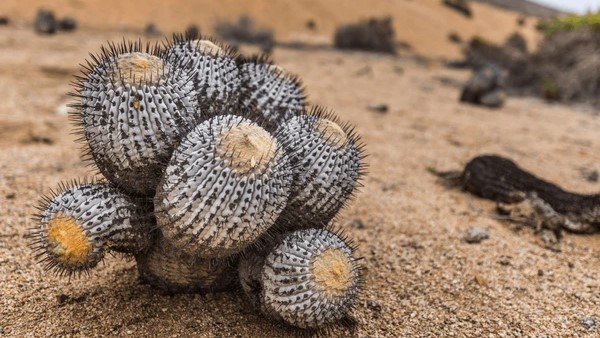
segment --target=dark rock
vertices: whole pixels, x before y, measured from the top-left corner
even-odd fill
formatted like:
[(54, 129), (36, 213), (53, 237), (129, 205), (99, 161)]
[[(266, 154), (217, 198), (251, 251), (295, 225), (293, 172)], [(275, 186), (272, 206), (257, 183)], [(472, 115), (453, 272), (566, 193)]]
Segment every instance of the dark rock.
[(310, 19), (306, 21), (305, 25), (307, 29), (312, 30), (316, 30), (316, 22), (314, 20)]
[(480, 243), (482, 241), (489, 238), (489, 229), (484, 227), (479, 227), (471, 226), (466, 230), (464, 238), (465, 242), (472, 244)]
[(0, 25), (8, 25), (10, 21), (8, 17), (6, 16), (0, 16)]
[(460, 101), (483, 105), (496, 108), (502, 106), (506, 100), (505, 81), (505, 76), (500, 68), (492, 66), (487, 66), (474, 71), (472, 76), (464, 86), (460, 97)]
[(595, 169), (581, 168), (581, 173), (584, 179), (589, 182), (594, 182), (592, 183), (598, 182), (599, 178), (599, 174), (597, 170)]
[(480, 104), (491, 108), (498, 108), (503, 106), (505, 101), (507, 97), (506, 91), (502, 89), (496, 89), (483, 95), (480, 99)]
[(467, 17), (472, 17), (472, 10), (471, 10), (469, 2), (466, 0), (443, 0), (442, 3), (447, 6), (457, 11)]
[(162, 35), (162, 34), (155, 24), (151, 22), (147, 24), (144, 29), (144, 34), (148, 36), (158, 36)]
[(369, 110), (375, 112), (383, 114), (387, 113), (389, 109), (388, 105), (383, 103), (378, 103), (380, 104), (372, 104), (367, 107)]
[(56, 33), (57, 27), (57, 23), (54, 15), (52, 11), (49, 11), (41, 9), (37, 12), (34, 24), (34, 28), (37, 33), (46, 34), (52, 34)]
[(69, 299), (69, 297), (68, 296), (64, 294), (59, 294), (61, 295), (57, 295), (56, 298), (58, 304), (61, 305), (65, 304)]
[(373, 18), (356, 23), (343, 25), (337, 28), (334, 37), (334, 46), (339, 49), (349, 49), (370, 51), (395, 54), (396, 52), (396, 46), (394, 42), (394, 32), (392, 24), (392, 20), (389, 16), (381, 19)]
[(77, 21), (72, 17), (67, 16), (67, 17), (62, 18), (58, 23), (58, 29), (62, 31), (71, 31), (76, 29), (77, 27)]
[(14, 199), (16, 197), (16, 193), (12, 192), (5, 195), (6, 199)]
[(349, 224), (352, 228), (359, 229), (364, 229), (365, 227), (364, 223), (359, 219), (353, 219)]
[(238, 22), (218, 22), (215, 26), (215, 31), (217, 35), (226, 40), (229, 44), (236, 45), (243, 43), (255, 44), (260, 46), (262, 50), (271, 51), (275, 45), (274, 33), (270, 29), (257, 28), (252, 20), (249, 16), (243, 15), (239, 17)]
[(194, 24), (190, 24), (186, 29), (185, 33), (187, 37), (199, 37), (200, 35), (200, 30), (198, 26)]
[(452, 42), (457, 44), (461, 44), (463, 41), (459, 34), (455, 32), (450, 32), (448, 35), (448, 40)]
[(374, 316), (377, 317), (379, 316), (382, 310), (382, 305), (378, 302), (374, 300), (370, 299), (367, 302), (367, 307), (372, 311)]
[(509, 48), (513, 48), (520, 52), (525, 53), (527, 53), (527, 42), (523, 36), (519, 33), (515, 31), (507, 40), (506, 39), (505, 46)]

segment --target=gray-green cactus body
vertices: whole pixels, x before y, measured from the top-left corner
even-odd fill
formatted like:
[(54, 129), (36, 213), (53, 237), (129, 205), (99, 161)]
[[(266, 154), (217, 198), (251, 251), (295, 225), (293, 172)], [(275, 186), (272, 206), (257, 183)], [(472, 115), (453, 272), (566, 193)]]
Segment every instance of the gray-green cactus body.
[(35, 247), (43, 261), (47, 262), (48, 267), (56, 268), (60, 272), (70, 273), (93, 268), (103, 257), (107, 249), (128, 253), (139, 253), (147, 249), (151, 244), (150, 228), (153, 218), (137, 203), (131, 198), (112, 186), (102, 183), (90, 184), (66, 188), (53, 197), (47, 199), (45, 205), (40, 206), (39, 224), (33, 233), (35, 240)]
[(287, 157), (276, 138), (253, 122), (242, 117), (230, 115), (221, 115), (204, 122), (192, 130), (184, 139), (173, 155), (155, 197), (155, 210), (159, 227), (167, 239), (182, 250), (204, 258), (223, 257), (240, 251), (250, 245), (271, 227), (286, 204), (292, 178)]
[(197, 93), (189, 76), (178, 64), (173, 64), (163, 59), (160, 52), (148, 50), (144, 53), (139, 45), (131, 46), (112, 47), (111, 51), (105, 51), (102, 57), (94, 58), (95, 63), (90, 65), (87, 73), (79, 79), (75, 95), (81, 99), (80, 103), (73, 105), (77, 109), (73, 117), (80, 126), (89, 149), (89, 153), (98, 168), (106, 178), (129, 192), (139, 195), (152, 195), (163, 171), (164, 165), (170, 156), (174, 147), (181, 137), (181, 133), (198, 119)]
[(282, 139), (289, 149), (290, 157), (294, 172), (294, 183), (286, 209), (282, 213), (281, 223), (287, 228), (301, 226), (305, 223), (311, 226), (323, 226), (328, 224), (353, 194), (365, 169), (363, 150), (357, 135), (346, 125), (339, 124), (336, 118), (317, 107), (310, 113), (294, 117), (289, 120), (280, 127)]
[(315, 328), (333, 323), (343, 318), (354, 305), (359, 291), (359, 265), (353, 255), (353, 249), (337, 235), (324, 229), (306, 229), (290, 233), (285, 236), (266, 253), (250, 254), (241, 261), (239, 267), (240, 280), (244, 290), (254, 304), (259, 305), (263, 312), (273, 317), (283, 320), (289, 324), (303, 328)]
[(208, 39), (201, 39), (176, 37), (174, 42), (166, 51), (165, 58), (172, 63), (181, 65), (193, 80), (195, 89), (198, 93), (198, 105), (211, 114), (219, 114), (223, 107), (229, 107), (237, 105), (239, 100), (241, 81), (237, 64), (237, 54), (230, 48)]
[(255, 118), (262, 121), (267, 129), (274, 130), (282, 123), (292, 117), (297, 115), (305, 108), (306, 102), (306, 96), (299, 79), (285, 71), (281, 68), (269, 62), (263, 58), (255, 58), (244, 61), (240, 67), (240, 74), (242, 82), (242, 100), (245, 105), (255, 110)]

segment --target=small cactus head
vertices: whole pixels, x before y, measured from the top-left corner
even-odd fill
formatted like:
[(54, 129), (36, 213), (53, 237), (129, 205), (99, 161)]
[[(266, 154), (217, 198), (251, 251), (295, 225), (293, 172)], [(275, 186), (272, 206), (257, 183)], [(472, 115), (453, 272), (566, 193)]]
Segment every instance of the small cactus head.
[(311, 226), (323, 227), (328, 224), (353, 195), (356, 190), (365, 171), (364, 154), (363, 146), (359, 137), (347, 123), (341, 123), (336, 116), (317, 106), (310, 111), (294, 117), (284, 123), (279, 130), (283, 142), (289, 148), (290, 160), (293, 165), (294, 177), (294, 183), (288, 204), (283, 212), (279, 223), (287, 229), (292, 229), (300, 224), (307, 224), (304, 220), (308, 219)]
[(106, 178), (128, 192), (137, 195), (148, 196), (153, 195), (167, 160), (170, 156), (175, 145), (180, 140), (182, 131), (199, 119), (197, 92), (185, 69), (180, 63), (166, 59), (161, 49), (157, 47), (143, 46), (139, 43), (124, 43), (120, 45), (109, 44), (109, 48), (103, 48), (100, 56), (92, 56), (92, 61), (87, 64), (82, 76), (78, 77), (75, 83), (75, 91), (72, 95), (79, 101), (71, 105), (75, 110), (72, 114), (72, 119), (78, 126), (82, 135), (81, 140), (86, 142), (87, 155)]
[(286, 203), (292, 179), (287, 156), (276, 138), (255, 123), (243, 117), (231, 115), (218, 115), (196, 126), (184, 139), (171, 158), (154, 200), (158, 224), (165, 237), (181, 250), (205, 259), (224, 257), (241, 251), (253, 243), (272, 226)]
[(266, 56), (260, 56), (243, 60), (240, 69), (240, 73), (242, 81), (241, 94), (242, 103), (254, 111), (252, 118), (263, 123), (266, 129), (271, 130), (277, 129), (277, 126), (292, 117), (297, 115), (305, 108), (306, 102), (306, 95), (303, 87), (298, 77), (292, 75), (279, 66), (275, 65)]
[(295, 326), (303, 328), (319, 328), (343, 319), (356, 302), (360, 284), (360, 266), (357, 259), (353, 257), (354, 249), (336, 234), (324, 229), (304, 229), (287, 234), (266, 254), (252, 254), (240, 261), (239, 270), (241, 285), (255, 305), (259, 305), (265, 313)]
[(54, 268), (60, 273), (65, 273), (69, 274), (83, 271), (93, 268), (103, 257), (107, 249), (131, 253), (144, 251), (150, 244), (149, 220), (142, 208), (128, 197), (115, 188), (103, 183), (87, 183), (73, 186), (63, 185), (60, 193), (45, 198), (39, 208), (38, 225), (31, 234), (34, 240), (33, 246), (38, 256), (47, 264), (46, 268)]
[(172, 41), (166, 45), (165, 59), (180, 66), (192, 80), (194, 89), (198, 94), (197, 99), (197, 105), (204, 111), (213, 115), (220, 114), (224, 109), (238, 105), (241, 82), (237, 65), (238, 54), (233, 49), (210, 38), (193, 35), (175, 35)]

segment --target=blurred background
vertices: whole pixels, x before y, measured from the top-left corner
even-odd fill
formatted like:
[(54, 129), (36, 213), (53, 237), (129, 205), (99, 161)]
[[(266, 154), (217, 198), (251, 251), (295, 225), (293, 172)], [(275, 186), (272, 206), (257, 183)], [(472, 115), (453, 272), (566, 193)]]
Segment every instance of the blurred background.
[[(0, 0), (0, 336), (185, 336), (288, 337), (295, 333), (258, 315), (236, 294), (166, 296), (138, 283), (134, 263), (107, 256), (102, 266), (74, 282), (46, 273), (27, 248), (36, 199), (63, 181), (95, 175), (81, 158), (81, 150), (68, 117), (73, 78), (89, 58), (110, 41), (139, 40), (165, 44), (173, 33), (200, 33), (226, 41), (243, 54), (266, 53), (281, 67), (301, 78), (311, 105), (324, 105), (355, 126), (367, 147), (369, 172), (355, 202), (340, 214), (339, 224), (359, 245), (359, 255), (365, 257), (365, 290), (355, 311), (359, 337), (482, 336), (597, 337), (600, 308), (600, 238), (565, 234), (557, 250), (558, 238), (514, 226), (489, 216), (496, 204), (442, 186), (430, 172), (461, 168), (474, 156), (491, 153), (507, 156), (537, 175), (573, 191), (592, 193), (600, 191), (600, 119), (600, 0), (294, 0), (133, 1), (117, 0)], [(489, 230), (483, 242), (465, 243), (465, 231), (471, 224)]]

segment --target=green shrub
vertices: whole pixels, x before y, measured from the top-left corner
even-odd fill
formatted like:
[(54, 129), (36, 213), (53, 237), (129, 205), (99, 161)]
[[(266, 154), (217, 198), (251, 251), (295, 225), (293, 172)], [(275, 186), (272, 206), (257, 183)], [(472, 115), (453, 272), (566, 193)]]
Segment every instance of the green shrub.
[(544, 33), (548, 36), (560, 31), (573, 30), (582, 27), (587, 27), (595, 29), (600, 29), (600, 10), (599, 12), (582, 15), (570, 15), (558, 18), (553, 19), (548, 21), (541, 21), (537, 24), (536, 28)]

